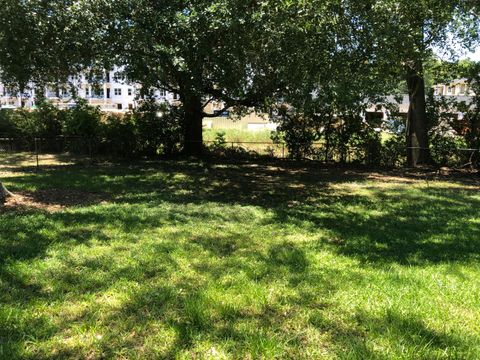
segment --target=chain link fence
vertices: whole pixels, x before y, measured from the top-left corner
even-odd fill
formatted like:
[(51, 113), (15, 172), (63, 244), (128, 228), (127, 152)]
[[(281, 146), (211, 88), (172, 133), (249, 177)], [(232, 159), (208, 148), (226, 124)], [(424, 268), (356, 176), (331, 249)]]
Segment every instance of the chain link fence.
[[(14, 165), (36, 167), (65, 164), (90, 164), (104, 160), (126, 158), (117, 153), (113, 153), (109, 147), (111, 143), (99, 138), (77, 137), (62, 137), (14, 138), (0, 137), (0, 166)], [(407, 148), (403, 148), (392, 154), (383, 153), (377, 149), (374, 153), (367, 148), (349, 147), (345, 146), (340, 149), (331, 148), (320, 142), (314, 143), (308, 155), (294, 159), (316, 161), (323, 163), (356, 164), (394, 166), (401, 166), (406, 158)], [(204, 141), (205, 156), (215, 156), (236, 159), (292, 159), (285, 143), (244, 141), (226, 141), (220, 143), (216, 141)], [(443, 154), (450, 167), (464, 168), (477, 166), (480, 156), (479, 149), (458, 149)]]

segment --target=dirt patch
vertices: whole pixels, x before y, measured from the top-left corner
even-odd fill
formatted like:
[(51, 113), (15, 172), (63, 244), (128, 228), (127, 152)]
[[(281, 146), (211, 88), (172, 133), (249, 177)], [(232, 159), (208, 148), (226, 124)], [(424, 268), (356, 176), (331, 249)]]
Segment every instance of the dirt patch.
[(49, 212), (53, 212), (60, 211), (66, 208), (76, 206), (85, 206), (103, 203), (105, 203), (109, 200), (110, 196), (104, 193), (90, 192), (76, 190), (54, 189), (50, 189), (46, 190), (40, 190), (33, 192), (18, 192), (14, 194), (16, 196), (8, 198), (4, 206), (0, 208), (0, 212), (30, 210), (41, 210)]
[(480, 172), (475, 170), (467, 170), (444, 168), (435, 169), (429, 168), (419, 168), (417, 169), (404, 169), (369, 171), (348, 170), (344, 172), (345, 178), (357, 176), (361, 176), (361, 178), (371, 180), (383, 182), (410, 183), (414, 183), (436, 181), (456, 182), (465, 185), (476, 186), (476, 187), (480, 186)]

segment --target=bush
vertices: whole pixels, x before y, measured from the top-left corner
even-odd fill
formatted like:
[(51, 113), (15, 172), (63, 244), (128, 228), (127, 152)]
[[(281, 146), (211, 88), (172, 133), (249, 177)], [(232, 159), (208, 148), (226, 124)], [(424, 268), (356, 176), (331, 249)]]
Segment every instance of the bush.
[(0, 112), (0, 136), (5, 137), (17, 137), (21, 134), (19, 134), (19, 130), (15, 121), (14, 120), (14, 110), (8, 109), (1, 109)]
[(467, 148), (467, 144), (464, 138), (459, 136), (449, 134), (435, 133), (431, 138), (431, 153), (432, 159), (437, 165), (446, 166), (453, 166), (466, 164), (468, 161), (468, 154), (461, 151), (461, 149)]
[(32, 139), (35, 137), (54, 137), (62, 134), (62, 128), (65, 116), (65, 112), (60, 110), (52, 104), (43, 101), (39, 103), (35, 110), (20, 109), (12, 110), (0, 110), (0, 134), (3, 136), (28, 139)]
[[(42, 151), (68, 151), (78, 153), (90, 153), (96, 150), (108, 155), (125, 157), (142, 156), (172, 155), (180, 151), (183, 137), (182, 114), (181, 108), (172, 107), (167, 104), (158, 104), (152, 101), (146, 101), (138, 109), (125, 115), (112, 114), (104, 116), (98, 107), (90, 106), (85, 99), (77, 99), (76, 104), (73, 108), (66, 110), (60, 110), (54, 105), (46, 101), (40, 101), (36, 109), (31, 111), (25, 109), (7, 110), (0, 110), (0, 136), (22, 139), (22, 148), (33, 148), (33, 138), (42, 137)], [(66, 136), (63, 142), (55, 137)], [(97, 149), (93, 148), (98, 145)]]
[(306, 158), (310, 156), (314, 153), (313, 146), (314, 142), (318, 139), (318, 134), (314, 127), (312, 127), (313, 120), (303, 114), (293, 113), (288, 113), (286, 110), (282, 115), (282, 119), (277, 132), (272, 135), (272, 140), (276, 143), (284, 142), (288, 150), (289, 157), (298, 160)]
[(381, 156), (381, 165), (388, 167), (400, 167), (405, 165), (407, 160), (406, 143), (405, 137), (401, 135), (396, 135), (386, 140), (382, 147)]
[(76, 136), (92, 138), (97, 137), (100, 132), (101, 134), (101, 112), (99, 108), (89, 105), (85, 99), (79, 99), (76, 100), (76, 104), (73, 108), (66, 110), (64, 127), (63, 132), (65, 136)]
[(215, 138), (213, 142), (212, 146), (214, 150), (223, 150), (226, 148), (227, 144), (226, 137), (226, 133), (223, 131), (216, 133)]
[(152, 101), (146, 101), (141, 106), (128, 116), (132, 117), (132, 121), (135, 129), (134, 134), (137, 144), (136, 152), (141, 155), (147, 156), (166, 155), (172, 155), (179, 152), (181, 147), (183, 137), (182, 114), (181, 108), (171, 106), (166, 103), (158, 104)]
[(102, 125), (102, 135), (103, 139), (101, 147), (101, 152), (111, 156), (124, 157), (133, 157), (137, 152), (138, 145), (137, 144), (136, 131), (134, 119), (130, 114), (125, 115), (113, 114), (109, 114), (105, 119)]
[(40, 101), (37, 106), (37, 107), (32, 113), (34, 120), (35, 125), (36, 135), (40, 137), (56, 137), (62, 135), (62, 131), (65, 121), (66, 116), (66, 112), (58, 109), (56, 106), (52, 104), (47, 101)]
[(15, 135), (18, 137), (31, 139), (35, 137), (39, 132), (39, 124), (35, 121), (35, 117), (33, 113), (25, 109), (18, 109), (10, 113), (11, 120), (15, 125), (16, 129), (15, 130)]
[(363, 163), (374, 166), (381, 164), (382, 156), (381, 157), (382, 151), (381, 137), (379, 133), (370, 128), (366, 128), (359, 132), (354, 134), (351, 136), (347, 147), (351, 149), (355, 155), (356, 162)]

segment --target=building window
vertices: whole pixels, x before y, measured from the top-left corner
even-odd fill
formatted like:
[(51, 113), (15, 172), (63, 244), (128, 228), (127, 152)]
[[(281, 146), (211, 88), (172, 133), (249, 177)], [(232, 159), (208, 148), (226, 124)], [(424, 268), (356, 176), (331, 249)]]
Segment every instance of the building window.
[(454, 94), (455, 88), (454, 86), (450, 86), (449, 88), (448, 86), (448, 94)]
[(103, 89), (99, 89), (95, 91), (92, 91), (92, 97), (97, 98), (104, 98), (104, 91)]
[(118, 88), (115, 88), (114, 91), (114, 95), (117, 96), (121, 96), (122, 94), (122, 89)]
[(166, 97), (166, 91), (162, 89), (158, 91), (160, 92), (159, 93), (160, 97)]
[(133, 95), (133, 91), (130, 87), (128, 90), (128, 96), (132, 96)]
[(460, 94), (463, 95), (466, 93), (466, 85), (464, 84), (462, 84), (460, 88)]
[(122, 104), (117, 104), (117, 108), (118, 110), (122, 110), (123, 107)]
[(90, 90), (91, 89), (87, 88), (85, 90), (85, 95), (88, 97), (90, 94)]

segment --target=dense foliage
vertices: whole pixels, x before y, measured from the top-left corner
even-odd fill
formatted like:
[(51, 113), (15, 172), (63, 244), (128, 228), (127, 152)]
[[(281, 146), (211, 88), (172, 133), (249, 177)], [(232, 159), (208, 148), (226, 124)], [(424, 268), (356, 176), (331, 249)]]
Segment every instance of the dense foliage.
[[(142, 95), (147, 95), (153, 88), (177, 93), (181, 108), (173, 117), (175, 131), (155, 129), (154, 115), (138, 115), (138, 130), (146, 123), (153, 131), (133, 131), (134, 136), (144, 137), (144, 147), (137, 152), (152, 154), (161, 146), (164, 152), (175, 152), (179, 140), (186, 153), (199, 155), (203, 147), (202, 118), (214, 115), (204, 110), (212, 102), (237, 111), (250, 111), (255, 108), (279, 113), (278, 119), (293, 157), (299, 157), (308, 152), (311, 142), (325, 141), (325, 160), (331, 158), (329, 149), (338, 147), (340, 162), (347, 158), (346, 143), (374, 143), (376, 124), (364, 123), (362, 115), (367, 107), (380, 101), (399, 90), (399, 82), (403, 82), (411, 103), (405, 126), (409, 164), (431, 162), (429, 141), (432, 134), (427, 112), (426, 80), (431, 81), (429, 67), (436, 48), (455, 56), (459, 48), (472, 49), (480, 36), (478, 5), (472, 0), (390, 0), (346, 1), (326, 0), (292, 1), (196, 0), (160, 2), (144, 0), (60, 0), (37, 0), (27, 1), (5, 0), (0, 8), (0, 78), (21, 93), (32, 80), (36, 86), (64, 84), (70, 75), (89, 70), (92, 76), (119, 65), (124, 79), (142, 84)], [(63, 119), (68, 134), (103, 135), (90, 121), (93, 115), (77, 108), (78, 112)], [(173, 135), (169, 145), (160, 145), (148, 136), (164, 138)], [(277, 108), (287, 104), (289, 114), (282, 114)], [(118, 127), (132, 128), (128, 119)], [(379, 157), (371, 154), (365, 157), (374, 159)]]
[(118, 156), (123, 157), (169, 155), (177, 153), (181, 150), (182, 137), (182, 126), (180, 110), (164, 104), (157, 104), (150, 102), (146, 102), (133, 112), (125, 114), (102, 114), (98, 108), (88, 105), (83, 99), (78, 99), (76, 105), (69, 109), (61, 110), (47, 102), (42, 102), (32, 111), (23, 109), (15, 110), (5, 109), (0, 111), (0, 136), (16, 139), (16, 144), (24, 149), (34, 149), (34, 138), (41, 138), (43, 150), (57, 151), (59, 145), (63, 145), (65, 150), (84, 153), (92, 151), (91, 146), (95, 145), (97, 151), (110, 156)]

